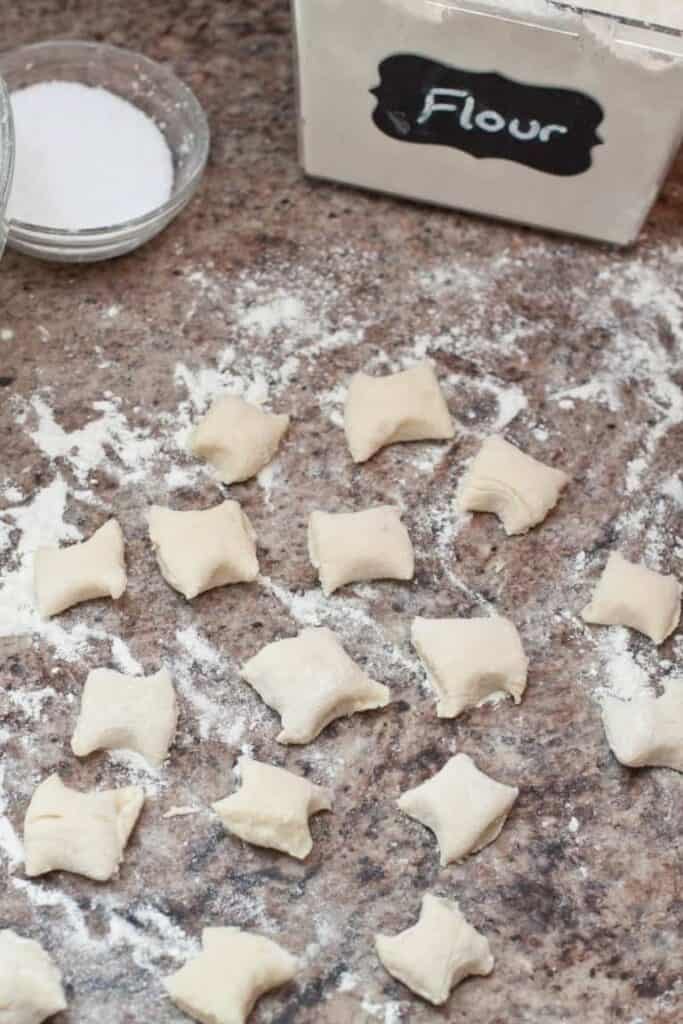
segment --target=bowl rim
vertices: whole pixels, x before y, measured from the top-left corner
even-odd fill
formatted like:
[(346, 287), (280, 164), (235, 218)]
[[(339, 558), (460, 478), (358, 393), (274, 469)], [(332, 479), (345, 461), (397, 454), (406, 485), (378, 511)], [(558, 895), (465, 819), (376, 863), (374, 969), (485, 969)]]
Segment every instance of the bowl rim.
[[(0, 79), (6, 90), (12, 136), (14, 142), (13, 123), (11, 113), (11, 92), (4, 79), (4, 59), (14, 59), (47, 53), (54, 48), (83, 52), (110, 52), (156, 72), (162, 72), (182, 100), (191, 110), (191, 116), (201, 125), (196, 134), (198, 154), (197, 166), (188, 181), (162, 204), (134, 218), (116, 223), (80, 229), (55, 228), (6, 216), (9, 242), (15, 230), (19, 236), (36, 235), (64, 244), (103, 241), (102, 235), (133, 234), (155, 221), (171, 216), (188, 201), (205, 169), (209, 153), (211, 137), (207, 115), (194, 92), (166, 65), (133, 50), (108, 43), (89, 40), (70, 40), (52, 39), (20, 46), (0, 53)], [(11, 148), (12, 168), (14, 163), (14, 144)]]
[[(13, 118), (9, 91), (4, 80), (0, 76), (0, 221), (5, 223), (6, 230), (10, 226), (6, 214), (6, 209), (13, 179), (15, 156), (15, 142)], [(3, 246), (0, 241), (0, 255)]]

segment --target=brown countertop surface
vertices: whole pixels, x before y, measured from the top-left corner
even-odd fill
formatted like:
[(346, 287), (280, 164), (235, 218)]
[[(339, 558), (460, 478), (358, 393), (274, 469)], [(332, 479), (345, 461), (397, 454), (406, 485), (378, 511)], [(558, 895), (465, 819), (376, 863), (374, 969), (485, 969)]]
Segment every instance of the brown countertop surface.
[[(577, 616), (612, 547), (683, 577), (681, 446), (683, 439), (683, 164), (679, 160), (636, 248), (622, 252), (304, 180), (297, 164), (288, 8), (285, 1), (5, 2), (0, 3), (2, 47), (54, 37), (104, 39), (170, 62), (205, 104), (214, 133), (209, 168), (198, 198), (162, 236), (128, 258), (90, 267), (57, 267), (6, 252), (0, 270), (0, 635), (18, 621), (21, 635), (0, 637), (0, 922), (45, 943), (64, 973), (70, 1007), (54, 1024), (180, 1022), (159, 981), (190, 955), (204, 925), (237, 924), (274, 937), (303, 960), (296, 982), (259, 1003), (253, 1022), (422, 1024), (458, 1020), (489, 1024), (671, 1024), (683, 1020), (681, 861), (683, 779), (673, 771), (624, 769), (611, 755), (601, 727), (598, 692), (639, 674), (683, 676), (681, 631), (660, 648), (626, 631), (586, 628)], [(257, 531), (262, 574), (258, 583), (214, 590), (187, 604), (160, 577), (146, 533), (145, 510), (153, 502), (191, 509), (215, 504), (223, 492), (210, 473), (181, 450), (187, 428), (223, 388), (263, 398), (294, 418), (273, 469), (229, 492), (242, 502)], [(393, 690), (389, 709), (339, 721), (306, 748), (277, 745), (277, 719), (239, 677), (239, 665), (264, 644), (313, 622), (336, 628), (350, 653)], [(37, 782), (55, 770), (77, 789), (140, 783), (149, 795), (118, 877), (104, 886), (62, 873), (28, 881), (18, 847), (26, 805)], [(441, 722), (408, 635), (412, 616), (486, 613), (494, 609), (516, 620), (531, 662), (524, 703), (484, 707)], [(169, 762), (157, 776), (103, 753), (77, 762), (68, 746), (85, 676), (95, 666), (157, 670), (168, 665), (177, 683), (182, 718)], [(385, 373), (426, 356), (433, 360), (460, 430), (457, 444), (396, 445), (361, 467), (353, 467), (339, 426), (345, 382), (359, 368)], [(456, 897), (472, 923), (488, 936), (497, 964), (491, 977), (465, 981), (442, 1010), (431, 1008), (386, 974), (375, 958), (372, 936), (413, 924), (424, 890)], [(244, 749), (334, 788), (334, 812), (313, 819), (314, 850), (303, 864), (226, 835), (208, 805), (233, 790), (233, 761)], [(417, 573), (412, 584), (372, 583), (323, 599), (306, 553), (306, 520), (311, 508), (357, 509), (386, 501), (400, 505), (417, 550)], [(432, 833), (398, 813), (396, 797), (440, 768), (457, 746), (494, 777), (520, 787), (520, 796), (499, 839), (462, 865), (440, 868)], [(497, 430), (535, 456), (570, 471), (573, 482), (547, 523), (525, 536), (507, 539), (493, 516), (456, 516), (452, 499), (464, 466), (484, 436)], [(25, 602), (31, 550), (41, 538), (84, 538), (113, 514), (126, 532), (129, 588), (120, 602), (91, 602), (41, 626)], [(199, 809), (192, 817), (163, 818), (173, 804)]]

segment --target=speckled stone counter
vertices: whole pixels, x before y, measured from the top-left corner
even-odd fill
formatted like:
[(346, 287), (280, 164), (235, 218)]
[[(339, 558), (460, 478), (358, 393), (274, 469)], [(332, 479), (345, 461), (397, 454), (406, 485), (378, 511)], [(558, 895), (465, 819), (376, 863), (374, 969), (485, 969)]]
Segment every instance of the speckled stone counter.
[[(495, 1024), (674, 1024), (683, 1018), (681, 864), (683, 778), (667, 770), (628, 771), (611, 756), (600, 722), (600, 692), (683, 672), (681, 631), (659, 649), (627, 631), (588, 628), (577, 618), (612, 547), (683, 577), (681, 446), (683, 439), (683, 163), (674, 171), (637, 247), (620, 252), (304, 180), (297, 166), (288, 10), (285, 1), (114, 3), (0, 3), (0, 37), (4, 47), (55, 36), (106, 39), (169, 62), (195, 89), (210, 115), (214, 143), (204, 187), (186, 212), (158, 240), (119, 262), (81, 268), (48, 266), (7, 252), (0, 268), (0, 923), (43, 941), (64, 972), (70, 1008), (55, 1024), (181, 1022), (159, 982), (196, 950), (202, 925), (239, 924), (276, 938), (303, 961), (296, 982), (259, 1003), (254, 1022), (423, 1024), (457, 1020)], [(278, 460), (255, 481), (229, 489), (243, 504), (258, 533), (261, 576), (255, 584), (217, 589), (188, 604), (163, 582), (147, 539), (144, 510), (152, 503), (204, 508), (228, 492), (182, 450), (188, 429), (222, 388), (269, 401), (294, 419)], [(239, 678), (239, 665), (263, 645), (315, 622), (339, 631), (348, 651), (393, 692), (390, 708), (337, 722), (307, 747), (287, 749), (276, 744), (277, 719)], [(61, 874), (28, 881), (21, 862), (21, 822), (35, 784), (54, 770), (78, 789), (139, 782), (149, 795), (117, 879), (103, 885)], [(485, 613), (495, 609), (515, 619), (531, 661), (524, 703), (484, 707), (442, 722), (408, 637), (412, 616)], [(156, 777), (128, 758), (98, 754), (78, 762), (68, 746), (85, 675), (94, 666), (153, 672), (167, 664), (176, 682), (182, 718), (170, 761)], [(339, 424), (346, 380), (353, 371), (389, 372), (427, 356), (433, 361), (459, 428), (457, 443), (397, 445), (358, 468), (351, 463)], [(424, 1004), (382, 970), (373, 952), (373, 933), (398, 931), (415, 921), (424, 890), (456, 897), (472, 923), (489, 937), (497, 965), (490, 978), (467, 980), (440, 1011)], [(245, 750), (333, 787), (335, 812), (313, 820), (314, 850), (304, 863), (241, 843), (224, 832), (208, 804), (232, 791), (234, 759)], [(397, 795), (433, 774), (458, 747), (499, 780), (520, 786), (519, 799), (499, 840), (462, 865), (440, 868), (433, 835), (396, 809)], [(323, 599), (306, 552), (306, 519), (311, 508), (358, 509), (380, 502), (399, 504), (418, 553), (415, 581), (351, 586)], [(497, 429), (536, 457), (570, 471), (573, 483), (545, 525), (526, 536), (506, 539), (494, 518), (457, 516), (452, 501), (462, 470), (484, 436)], [(29, 607), (30, 558), (38, 541), (84, 538), (112, 514), (126, 532), (129, 588), (120, 602), (93, 602), (42, 625)], [(190, 817), (162, 817), (174, 804), (197, 810)]]

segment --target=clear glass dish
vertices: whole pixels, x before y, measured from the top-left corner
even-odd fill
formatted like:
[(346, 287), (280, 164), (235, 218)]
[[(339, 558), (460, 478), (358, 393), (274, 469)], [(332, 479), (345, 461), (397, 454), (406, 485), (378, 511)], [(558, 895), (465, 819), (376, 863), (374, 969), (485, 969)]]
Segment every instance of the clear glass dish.
[[(8, 247), (39, 258), (63, 262), (89, 262), (107, 259), (132, 251), (159, 233), (186, 206), (198, 187), (208, 156), (210, 136), (207, 118), (193, 92), (165, 67), (139, 54), (106, 44), (74, 41), (52, 41), (22, 47), (0, 55), (0, 72), (9, 92), (38, 82), (64, 80), (105, 88), (131, 102), (152, 118), (163, 132), (172, 154), (174, 169), (173, 191), (168, 201), (144, 215), (123, 223), (82, 230), (70, 231), (14, 220), (8, 224)], [(0, 145), (6, 122), (11, 133), (11, 116), (8, 121), (0, 108)]]
[(14, 164), (14, 136), (11, 107), (9, 93), (3, 80), (0, 77), (0, 256), (1, 258), (7, 240), (8, 226), (6, 215), (6, 210), (12, 181)]

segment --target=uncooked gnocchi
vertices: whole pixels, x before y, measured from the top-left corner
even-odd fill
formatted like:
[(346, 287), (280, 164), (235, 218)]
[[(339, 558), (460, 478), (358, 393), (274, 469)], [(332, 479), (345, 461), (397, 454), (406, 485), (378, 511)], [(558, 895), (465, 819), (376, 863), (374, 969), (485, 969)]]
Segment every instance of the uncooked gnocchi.
[(437, 715), (442, 718), (455, 718), (465, 709), (497, 697), (509, 694), (518, 705), (526, 687), (528, 662), (517, 629), (511, 621), (499, 616), (486, 617), (441, 619), (415, 618), (412, 628), (412, 641), (426, 667), (429, 678), (437, 696)]
[(581, 613), (584, 621), (593, 624), (627, 626), (647, 635), (657, 644), (662, 643), (678, 626), (681, 613), (681, 584), (672, 576), (664, 575), (627, 560), (618, 552), (612, 552), (609, 556), (605, 569), (598, 583), (590, 603)]
[(454, 861), (461, 861), (495, 840), (500, 833), (519, 792), (517, 788), (501, 784), (479, 770), (466, 754), (457, 754), (432, 778), (402, 795), (398, 802), (399, 808), (435, 833), (440, 850), (440, 863), (444, 866)]
[(38, 942), (21, 937), (11, 930), (1, 930), (0, 935), (0, 1024), (38, 1024), (66, 1008), (67, 1004), (62, 984), (61, 974), (50, 956)]
[(232, 395), (226, 395), (216, 401), (194, 430), (190, 440), (190, 449), (196, 455), (205, 459), (216, 469), (220, 480), (227, 484), (244, 481), (255, 475), (272, 460), (289, 425), (290, 419), (288, 415), (277, 415), (266, 412), (258, 406)]
[(376, 935), (375, 940), (378, 956), (386, 970), (418, 995), (436, 1005), (442, 1005), (447, 1001), (450, 991), (468, 976), (491, 974), (494, 964), (488, 940), (467, 922), (457, 903), (428, 893), (423, 896), (420, 916), (416, 924), (396, 936)]
[(148, 515), (150, 537), (154, 546), (161, 573), (169, 584), (190, 600), (207, 590), (224, 585), (252, 581), (257, 577), (259, 569), (253, 527), (237, 501), (224, 501), (220, 505), (202, 511), (178, 511), (152, 505)]
[(272, 940), (232, 927), (204, 928), (202, 935), (202, 953), (164, 981), (165, 987), (171, 999), (181, 1010), (204, 1024), (244, 1024), (258, 999), (267, 992), (292, 980), (298, 969), (298, 961)]
[(414, 553), (408, 532), (402, 522), (400, 510), (388, 505), (353, 513), (329, 513), (315, 510), (310, 516), (308, 532), (308, 545), (311, 562), (318, 571), (323, 591), (327, 596), (346, 583), (384, 579), (411, 580), (414, 574)]
[(76, 756), (82, 757), (101, 749), (127, 749), (139, 753), (154, 767), (159, 767), (165, 759), (174, 736), (177, 722), (177, 709), (174, 689), (169, 673), (164, 669), (150, 677), (132, 677), (107, 669), (97, 669), (90, 672), (83, 689), (80, 713), (72, 739), (72, 750)]
[(433, 369), (429, 363), (423, 363), (401, 372), (377, 378), (359, 372), (350, 381), (345, 408), (345, 432), (352, 457), (355, 462), (364, 462), (383, 447), (399, 442), (452, 439), (455, 434), (453, 423)]
[(281, 715), (282, 729), (276, 740), (286, 744), (306, 744), (315, 738), (330, 722), (339, 717), (387, 706), (390, 700), (389, 688), (372, 680), (347, 655), (335, 634), (326, 627), (304, 629), (296, 638), (277, 641), (266, 646), (243, 666), (242, 675), (268, 705)]
[(308, 822), (309, 816), (332, 808), (332, 796), (330, 791), (286, 770), (242, 756), (238, 761), (242, 783), (241, 788), (230, 796), (212, 805), (228, 831), (253, 844), (278, 850), (298, 859), (306, 858), (312, 849), (312, 839)]
[(630, 767), (654, 766), (670, 768), (683, 773), (683, 678), (668, 680), (660, 697), (648, 691), (627, 700), (622, 700), (609, 696), (604, 698), (602, 712), (603, 723), (610, 748), (621, 763)]
[(30, 802), (24, 821), (25, 872), (30, 878), (55, 870), (69, 871), (97, 881), (107, 881), (117, 872), (124, 850), (143, 806), (145, 792), (137, 786), (86, 793), (76, 791), (65, 786), (58, 775), (53, 774), (37, 787)]
[(34, 585), (39, 613), (46, 619), (82, 602), (103, 597), (120, 598), (126, 587), (126, 576), (124, 556), (124, 537), (116, 519), (111, 519), (96, 531), (87, 541), (62, 548), (54, 547), (41, 547), (36, 550), (34, 561)]
[(561, 492), (570, 480), (564, 471), (547, 466), (527, 455), (498, 435), (486, 440), (462, 480), (457, 497), (458, 507), (464, 511), (491, 512), (499, 518), (507, 535), (522, 534), (544, 520), (550, 511), (558, 502)]

